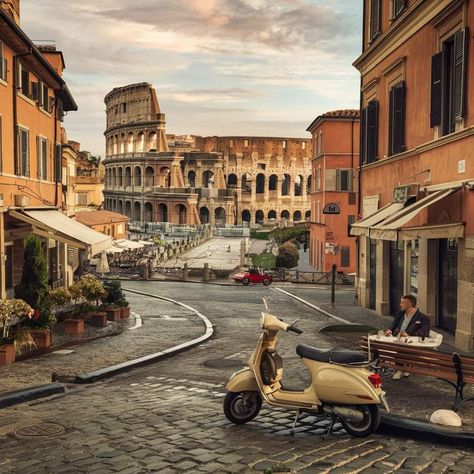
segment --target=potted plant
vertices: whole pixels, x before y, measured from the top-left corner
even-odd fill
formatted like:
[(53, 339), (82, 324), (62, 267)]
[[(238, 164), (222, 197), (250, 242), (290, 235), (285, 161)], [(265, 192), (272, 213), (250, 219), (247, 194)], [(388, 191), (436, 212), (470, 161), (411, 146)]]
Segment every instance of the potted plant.
[(129, 304), (125, 297), (119, 281), (107, 281), (104, 285), (106, 292), (105, 296), (103, 300), (107, 307), (118, 307), (120, 310), (120, 315), (122, 319), (128, 318), (130, 314)]
[(0, 302), (0, 365), (14, 362), (16, 350), (20, 350), (25, 346), (34, 346), (34, 342), (29, 335), (28, 331), (22, 331), (21, 324), (23, 320), (31, 318), (33, 314), (33, 310), (25, 301), (18, 299), (2, 299)]

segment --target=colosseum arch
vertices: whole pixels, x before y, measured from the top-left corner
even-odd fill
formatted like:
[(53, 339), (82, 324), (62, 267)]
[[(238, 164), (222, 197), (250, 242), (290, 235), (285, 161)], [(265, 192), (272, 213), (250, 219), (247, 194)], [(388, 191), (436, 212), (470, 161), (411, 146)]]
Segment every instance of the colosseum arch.
[(131, 131), (128, 135), (127, 140), (127, 153), (134, 153), (134, 136), (132, 132)]
[(144, 206), (144, 220), (147, 222), (153, 222), (153, 207), (152, 203), (148, 202), (146, 202)]
[(311, 211), (309, 210), (307, 211), (306, 211), (305, 215), (305, 219), (308, 220), (311, 218)]
[(258, 224), (263, 224), (264, 220), (264, 212), (261, 210), (257, 210), (255, 216), (255, 222)]
[(230, 174), (229, 175), (227, 180), (228, 184), (228, 187), (233, 186), (237, 187), (238, 185), (238, 179), (236, 174), (232, 173)]
[(262, 173), (258, 173), (256, 179), (256, 193), (259, 194), (263, 194), (265, 191), (265, 175)]
[(290, 194), (291, 179), (290, 175), (286, 174), (284, 174), (282, 178), (282, 193), (281, 191), (282, 196), (285, 196)]
[(206, 207), (201, 207), (199, 212), (200, 220), (201, 224), (208, 224), (209, 222), (209, 214), (210, 216), (209, 209)]
[(120, 154), (124, 154), (125, 153), (126, 145), (126, 137), (125, 133), (122, 133), (120, 136), (119, 142), (120, 146)]
[(113, 140), (113, 154), (116, 155), (118, 154), (118, 135), (114, 135)]
[(136, 201), (135, 201), (134, 205), (133, 216), (133, 220), (137, 221), (141, 221), (141, 206), (140, 202)]
[(137, 136), (137, 142), (136, 149), (137, 147), (137, 152), (142, 153), (145, 151), (145, 136), (144, 132), (139, 132)]
[(226, 212), (224, 208), (222, 207), (217, 207), (214, 212), (215, 220), (215, 224), (218, 226), (225, 226), (226, 222)]
[(294, 195), (297, 196), (302, 196), (304, 179), (302, 175), (298, 175), (295, 177), (294, 190)]
[(150, 152), (156, 152), (157, 150), (157, 133), (155, 132), (150, 132), (148, 136), (147, 149)]
[(307, 194), (310, 194), (312, 189), (312, 175), (310, 175), (307, 177), (307, 181), (306, 190)]
[(278, 176), (274, 174), (272, 174), (269, 179), (269, 191), (275, 191), (277, 190), (278, 182)]
[(151, 166), (147, 166), (145, 170), (145, 186), (151, 187), (154, 186), (154, 168)]
[(242, 221), (245, 222), (250, 222), (251, 220), (251, 214), (249, 210), (243, 210), (242, 213)]
[(186, 217), (187, 211), (186, 206), (185, 206), (182, 204), (177, 204), (175, 207), (175, 213), (178, 217), (178, 224), (186, 224)]
[(141, 167), (137, 166), (135, 166), (134, 171), (134, 186), (141, 186), (142, 184), (142, 174)]
[(123, 200), (119, 199), (121, 200), (118, 200), (118, 213), (123, 214), (124, 211), (123, 206)]
[(161, 222), (168, 222), (168, 208), (166, 204), (162, 203), (161, 202), (158, 206), (158, 221)]
[(302, 217), (301, 211), (295, 211), (293, 214), (293, 220), (294, 222), (298, 222), (301, 221)]
[(214, 181), (214, 174), (212, 171), (208, 170), (207, 170), (203, 172), (202, 179), (203, 187), (207, 188), (212, 187), (212, 185)]
[(131, 203), (128, 199), (125, 203), (125, 215), (130, 218), (132, 217), (131, 214)]
[(241, 184), (242, 192), (246, 193), (250, 193), (251, 191), (251, 182), (250, 184), (251, 177), (250, 173), (247, 173), (247, 172), (243, 174), (241, 180)]
[(131, 186), (132, 182), (131, 167), (129, 166), (128, 165), (125, 169), (125, 186)]
[(111, 184), (114, 188), (117, 184), (117, 174), (116, 176), (117, 171), (115, 167), (111, 169), (111, 180), (112, 182)]
[(119, 186), (123, 186), (123, 169), (122, 167), (118, 167), (117, 178), (117, 185)]
[(275, 219), (277, 218), (277, 214), (275, 210), (270, 210), (268, 213), (268, 219)]
[(288, 210), (284, 210), (282, 211), (281, 212), (280, 216), (282, 219), (286, 219), (289, 220), (290, 216), (290, 214)]
[(194, 170), (190, 170), (188, 173), (187, 177), (188, 179), (188, 183), (189, 187), (195, 187), (196, 185), (196, 174)]

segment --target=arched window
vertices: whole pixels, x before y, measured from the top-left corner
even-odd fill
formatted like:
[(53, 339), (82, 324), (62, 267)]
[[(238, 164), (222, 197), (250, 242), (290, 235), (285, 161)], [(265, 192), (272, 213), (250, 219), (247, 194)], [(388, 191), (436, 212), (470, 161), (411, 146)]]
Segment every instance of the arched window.
[(134, 169), (134, 185), (137, 186), (141, 186), (142, 184), (142, 178), (141, 167), (137, 166)]
[(125, 153), (126, 137), (124, 133), (122, 133), (120, 137), (120, 154), (124, 154)]
[(130, 132), (128, 135), (127, 142), (127, 153), (133, 153), (134, 151), (134, 138), (133, 133)]
[(263, 173), (259, 173), (256, 178), (256, 192), (257, 194), (261, 194), (265, 192), (265, 176)]
[(149, 135), (148, 140), (148, 144), (147, 148), (149, 152), (156, 152), (157, 150), (157, 133), (155, 132), (151, 132)]
[(231, 187), (236, 187), (238, 184), (238, 179), (236, 175), (234, 174), (229, 174), (228, 179), (228, 186)]
[(196, 185), (196, 175), (195, 171), (191, 170), (188, 173), (188, 183), (189, 187), (195, 187)]
[(291, 178), (289, 174), (284, 174), (282, 180), (282, 194), (283, 196), (291, 194), (290, 193)]
[(209, 209), (206, 207), (201, 207), (200, 210), (199, 215), (200, 213), (200, 220), (201, 224), (205, 224), (209, 223)]
[(127, 166), (125, 169), (125, 186), (131, 186), (131, 167)]
[(280, 215), (282, 219), (286, 219), (288, 220), (290, 216), (289, 211), (287, 210), (283, 210)]
[(115, 135), (113, 138), (113, 154), (116, 155), (118, 154), (118, 135)]
[(136, 201), (134, 204), (134, 211), (133, 220), (137, 221), (141, 221), (141, 206), (140, 202)]
[(277, 190), (278, 182), (278, 176), (273, 174), (273, 175), (270, 176), (269, 181), (269, 191), (275, 191)]
[(301, 211), (295, 211), (293, 215), (293, 220), (294, 222), (298, 222), (301, 221), (302, 217)]
[(118, 202), (118, 213), (123, 214), (123, 202), (124, 201), (120, 200)]
[(144, 132), (139, 132), (138, 136), (137, 137), (137, 151), (141, 153), (143, 153), (145, 150), (145, 136)]
[(249, 210), (243, 210), (242, 213), (242, 221), (245, 222), (250, 222), (251, 218), (251, 214)]
[(212, 187), (214, 180), (214, 175), (212, 171), (208, 170), (205, 170), (203, 174), (203, 187), (208, 188)]
[(242, 192), (245, 193), (250, 193), (251, 191), (251, 183), (250, 185), (251, 176), (249, 173), (245, 173), (242, 175), (241, 184)]
[(309, 210), (307, 211), (306, 211), (305, 215), (305, 219), (308, 220), (311, 218), (311, 211)]
[(275, 210), (270, 210), (268, 214), (268, 219), (275, 219), (277, 218), (277, 214)]
[(256, 213), (255, 222), (258, 224), (263, 224), (264, 218), (264, 212), (261, 210), (257, 210)]
[(162, 203), (158, 205), (158, 221), (161, 222), (168, 222), (168, 209), (166, 205)]
[(214, 213), (215, 219), (215, 225), (218, 226), (225, 226), (226, 222), (226, 212), (224, 208), (223, 207), (219, 207), (217, 208), (216, 208)]
[(126, 201), (125, 206), (125, 215), (130, 218), (131, 218), (131, 203), (130, 201)]
[(303, 176), (299, 175), (297, 175), (295, 179), (295, 183), (294, 194), (296, 196), (301, 196), (302, 194)]
[(152, 187), (150, 186), (154, 186), (154, 171), (153, 167), (149, 166), (147, 166), (145, 170), (145, 186)]
[(183, 204), (179, 204), (175, 206), (175, 212), (178, 217), (178, 224), (186, 224), (186, 208)]
[(307, 178), (307, 186), (306, 188), (307, 194), (311, 193), (312, 185), (312, 175), (309, 175)]
[(144, 208), (145, 215), (144, 216), (144, 220), (147, 222), (153, 222), (153, 207), (152, 203), (148, 202), (146, 202)]
[(117, 181), (118, 186), (123, 186), (123, 169), (124, 168), (120, 167), (118, 168)]

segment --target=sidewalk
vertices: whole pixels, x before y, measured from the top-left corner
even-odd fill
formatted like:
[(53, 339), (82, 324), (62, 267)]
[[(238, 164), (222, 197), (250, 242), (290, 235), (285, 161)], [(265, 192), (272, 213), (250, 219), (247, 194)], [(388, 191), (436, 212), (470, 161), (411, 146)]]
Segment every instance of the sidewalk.
[(0, 375), (1, 383), (0, 394), (39, 385), (51, 383), (52, 373), (74, 376), (79, 373), (93, 371), (161, 351), (185, 342), (202, 334), (202, 321), (191, 311), (168, 302), (127, 292), (126, 296), (130, 303), (131, 313), (139, 314), (144, 325), (136, 329), (129, 329), (135, 325), (134, 317), (131, 315), (128, 327), (120, 334), (69, 347), (65, 350), (54, 351), (47, 354), (19, 361), (7, 366), (0, 366)]

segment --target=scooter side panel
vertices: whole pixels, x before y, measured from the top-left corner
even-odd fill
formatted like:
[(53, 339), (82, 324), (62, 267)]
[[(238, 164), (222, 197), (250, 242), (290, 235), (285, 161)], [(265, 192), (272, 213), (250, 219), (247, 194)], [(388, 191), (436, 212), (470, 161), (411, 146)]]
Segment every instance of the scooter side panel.
[(253, 372), (248, 368), (247, 368), (240, 371), (233, 375), (227, 384), (226, 389), (231, 392), (254, 391), (259, 392), (259, 388)]

